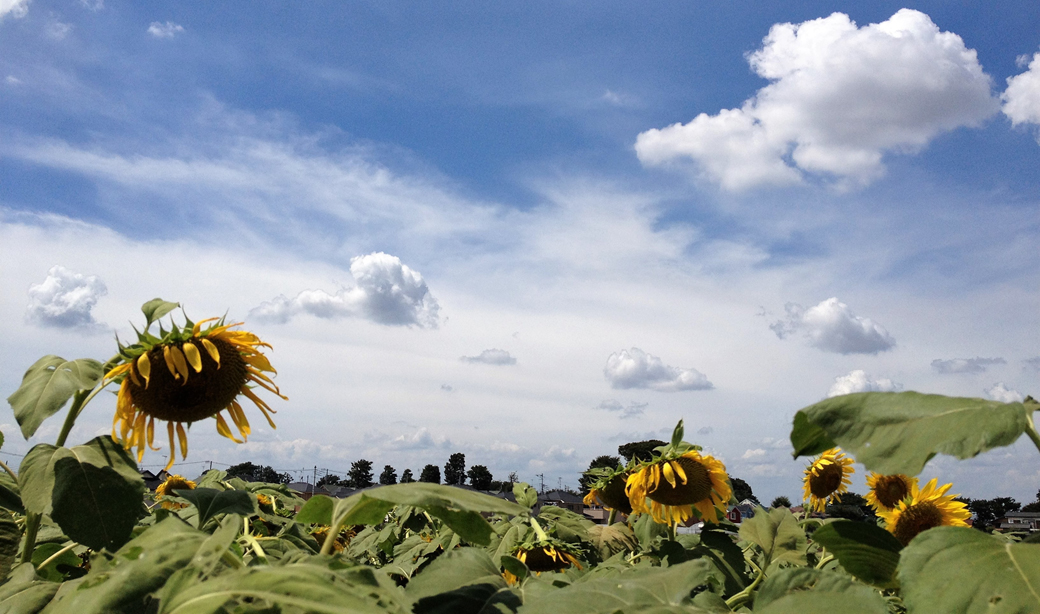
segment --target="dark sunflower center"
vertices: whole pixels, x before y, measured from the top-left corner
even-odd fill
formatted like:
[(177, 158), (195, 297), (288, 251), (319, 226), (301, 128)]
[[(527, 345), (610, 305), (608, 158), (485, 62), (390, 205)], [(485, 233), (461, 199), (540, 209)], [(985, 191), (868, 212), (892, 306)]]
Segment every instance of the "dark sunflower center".
[(544, 547), (538, 547), (528, 551), (524, 562), (531, 571), (538, 572), (557, 571), (565, 569), (571, 565), (558, 551), (555, 558), (547, 552)]
[[(229, 405), (247, 381), (247, 365), (233, 345), (219, 338), (210, 338), (220, 357), (220, 366), (215, 362), (197, 338), (191, 341), (199, 350), (202, 367), (200, 373), (188, 366), (189, 375), (186, 383), (169, 372), (163, 353), (162, 346), (156, 346), (147, 353), (150, 366), (150, 382), (146, 388), (135, 363), (133, 369), (141, 384), (137, 385), (129, 378), (129, 392), (134, 405), (142, 412), (158, 419), (176, 422), (192, 422), (211, 417)], [(170, 345), (180, 349), (184, 342), (178, 342)]]
[(683, 457), (673, 462), (681, 466), (686, 476), (686, 483), (684, 484), (679, 476), (675, 475), (675, 486), (673, 487), (663, 476), (656, 489), (647, 493), (647, 497), (654, 501), (666, 505), (675, 506), (692, 504), (710, 498), (712, 487), (710, 475), (708, 468), (691, 458)]
[(841, 485), (843, 475), (842, 466), (836, 463), (832, 463), (827, 465), (820, 469), (817, 475), (810, 475), (809, 480), (810, 493), (818, 499), (823, 499), (830, 496), (838, 490)]
[(909, 506), (899, 517), (895, 525), (894, 535), (903, 545), (907, 545), (918, 534), (926, 530), (943, 524), (943, 513), (932, 503), (926, 502)]
[(874, 493), (879, 503), (888, 508), (894, 508), (896, 504), (904, 499), (909, 493), (909, 488), (905, 479), (897, 475), (879, 477), (874, 488)]
[(606, 507), (614, 509), (623, 514), (628, 515), (632, 513), (632, 509), (630, 501), (625, 493), (625, 489), (627, 476), (624, 473), (613, 478), (599, 493), (599, 497)]

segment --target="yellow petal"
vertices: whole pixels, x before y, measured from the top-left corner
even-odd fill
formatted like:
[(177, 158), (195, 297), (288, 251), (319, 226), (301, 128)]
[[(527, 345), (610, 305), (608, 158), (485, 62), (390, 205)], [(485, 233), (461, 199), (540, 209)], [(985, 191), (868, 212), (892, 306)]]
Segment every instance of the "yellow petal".
[(150, 362), (147, 351), (136, 360), (137, 369), (145, 381), (145, 388), (147, 388), (150, 380)]
[(170, 347), (170, 354), (177, 370), (184, 379), (182, 385), (187, 383), (187, 381), (189, 374), (187, 362), (184, 355), (178, 347)]
[(218, 350), (215, 345), (209, 339), (202, 338), (200, 340), (203, 346), (212, 359), (217, 363), (218, 369), (220, 365), (220, 355)]
[(672, 462), (668, 461), (661, 465), (662, 472), (666, 481), (670, 484), (672, 488), (675, 488), (676, 486), (675, 474), (672, 468)]
[(673, 468), (681, 481), (685, 485), (687, 482), (687, 477), (681, 463), (677, 462), (673, 462)]
[(235, 437), (229, 428), (222, 414), (216, 414), (217, 424), (217, 429), (218, 433), (238, 443), (244, 443)]
[(169, 439), (170, 453), (169, 461), (163, 470), (168, 470), (174, 463), (176, 452), (174, 433), (174, 422), (168, 422), (167, 425)]
[(215, 318), (209, 318), (199, 321), (201, 322), (196, 323), (193, 329), (192, 335), (197, 336), (201, 328), (202, 324), (219, 319), (214, 317)]
[(263, 371), (275, 373), (277, 372), (272, 366), (266, 356), (260, 353), (256, 353), (251, 355), (244, 357), (245, 362)]
[(202, 366), (201, 357), (197, 347), (189, 342), (183, 343), (182, 349), (188, 362), (197, 373), (202, 371)]
[(169, 346), (163, 346), (163, 354), (165, 362), (171, 375), (176, 379), (180, 378), (175, 364), (172, 357)]
[(188, 448), (188, 443), (187, 436), (182, 423), (178, 422), (176, 426), (182, 456), (182, 460), (186, 459)]

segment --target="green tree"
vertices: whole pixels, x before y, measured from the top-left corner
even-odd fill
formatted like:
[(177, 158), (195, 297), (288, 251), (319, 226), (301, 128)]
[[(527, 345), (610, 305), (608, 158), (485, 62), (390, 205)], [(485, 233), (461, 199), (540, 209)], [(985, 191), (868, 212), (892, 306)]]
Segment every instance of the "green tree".
[(419, 481), (422, 482), (439, 484), (441, 479), (439, 466), (428, 464), (421, 470)]
[(445, 484), (452, 485), (460, 485), (464, 484), (466, 480), (465, 459), (465, 455), (457, 452), (452, 454), (449, 459), (444, 468), (444, 478)]
[(360, 459), (351, 465), (346, 482), (347, 486), (358, 489), (362, 488), (366, 488), (373, 485), (372, 462), (364, 459)]
[(493, 479), (492, 473), (483, 465), (475, 465), (468, 470), (467, 475), (473, 488), (484, 491), (491, 490)]
[(791, 502), (789, 498), (781, 495), (782, 496), (775, 497), (770, 506), (772, 508), (777, 508), (782, 507), (791, 508)]
[(278, 473), (276, 470), (269, 466), (256, 465), (251, 462), (244, 462), (230, 467), (227, 471), (228, 475), (234, 477), (238, 477), (244, 480), (254, 482), (277, 483), (287, 484), (292, 481), (292, 477), (287, 473)]
[(1027, 504), (1023, 506), (1020, 511), (1025, 512), (1040, 512), (1040, 492), (1039, 490), (1036, 497), (1036, 501)]
[[(598, 468), (616, 468), (620, 463), (620, 459), (618, 456), (602, 455), (595, 458), (591, 461), (587, 471)], [(588, 494), (592, 483), (596, 481), (595, 478), (583, 474), (579, 479), (580, 489), (582, 495)]]
[(738, 503), (749, 499), (753, 504), (761, 506), (761, 504), (757, 498), (753, 493), (752, 489), (748, 483), (742, 479), (730, 476), (730, 479), (733, 490), (734, 497)]
[(625, 458), (627, 464), (634, 459), (641, 460), (651, 460), (654, 448), (665, 445), (666, 442), (654, 439), (644, 441), (627, 443), (618, 447), (618, 451), (621, 456)]
[(848, 492), (840, 494), (840, 501), (826, 506), (826, 512), (829, 516), (867, 522), (876, 522), (877, 518), (875, 510), (869, 505), (865, 498), (854, 492)]
[(397, 474), (394, 468), (389, 465), (385, 465), (383, 470), (379, 478), (379, 483), (382, 485), (391, 485), (397, 483)]
[(987, 500), (979, 499), (972, 499), (967, 502), (968, 508), (975, 516), (974, 527), (984, 531), (999, 525), (999, 520), (1005, 517), (1007, 513), (1021, 510), (1021, 504), (1011, 497), (999, 497)]
[(318, 487), (331, 486), (335, 486), (340, 484), (342, 480), (339, 475), (328, 473), (319, 479), (316, 486)]
[(415, 482), (413, 475), (411, 470), (406, 468), (403, 472), (401, 476), (400, 483), (404, 484), (405, 483), (411, 483)]

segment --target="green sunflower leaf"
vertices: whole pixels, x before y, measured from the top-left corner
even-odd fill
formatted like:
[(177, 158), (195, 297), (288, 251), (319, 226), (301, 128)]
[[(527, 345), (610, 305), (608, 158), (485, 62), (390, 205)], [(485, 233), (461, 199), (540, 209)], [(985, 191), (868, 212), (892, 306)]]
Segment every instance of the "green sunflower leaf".
[(952, 527), (937, 527), (926, 531), (914, 538), (902, 552), (899, 574), (904, 601), (909, 611), (922, 614), (958, 612), (964, 614), (988, 613), (992, 614), (1040, 611), (1040, 545), (1008, 542), (970, 528)]
[[(918, 475), (930, 458), (939, 452), (965, 460), (987, 450), (1013, 444), (1029, 428), (1031, 415), (1040, 405), (1031, 399), (1021, 403), (1003, 403), (975, 398), (958, 398), (912, 392), (890, 393), (871, 392), (852, 394), (831, 398), (803, 409), (796, 415), (792, 441), (797, 455), (816, 453), (826, 437), (847, 451), (870, 470), (886, 474)], [(811, 436), (813, 424), (826, 436)]]
[[(497, 590), (507, 586), (500, 571), (487, 552), (482, 549), (466, 547), (444, 553), (436, 559), (426, 568), (412, 579), (405, 590), (410, 597), (420, 600), (470, 585), (482, 585), (488, 588), (488, 596)], [(424, 611), (430, 608), (424, 607), (415, 611)]]
[(0, 510), (0, 578), (6, 578), (16, 563), (16, 557), (18, 553), (21, 534), (21, 530), (10, 513)]
[(139, 480), (130, 482), (112, 467), (83, 461), (68, 453), (55, 460), (53, 466), (54, 484), (51, 517), (71, 539), (95, 550), (107, 549), (113, 551), (127, 542), (137, 521), (143, 514), (143, 483)]
[(807, 544), (806, 534), (788, 508), (779, 508), (768, 510), (757, 508), (753, 517), (745, 519), (740, 526), (739, 534), (741, 539), (758, 545), (762, 550), (764, 559), (762, 565), (762, 569), (775, 562), (785, 561), (799, 565), (806, 565), (805, 551)]
[(159, 320), (174, 309), (179, 307), (179, 303), (169, 302), (160, 298), (156, 298), (143, 304), (141, 310), (146, 318), (146, 322), (145, 331), (151, 326), (151, 324)]
[(225, 514), (232, 513), (246, 515), (251, 515), (254, 510), (254, 497), (247, 492), (235, 490), (221, 490), (206, 488), (196, 488), (194, 489), (177, 489), (173, 491), (175, 495), (188, 501), (195, 506), (198, 511), (198, 527), (202, 528), (209, 519), (219, 514)]
[(858, 614), (886, 614), (888, 610), (884, 601), (875, 589), (856, 582), (848, 576), (832, 571), (807, 568), (785, 568), (770, 574), (757, 592), (754, 603), (754, 614), (772, 614), (830, 614), (851, 612)]
[(898, 584), (895, 576), (900, 557), (901, 544), (889, 531), (869, 523), (840, 520), (825, 525), (814, 532), (811, 538), (832, 553), (843, 568), (858, 579), (882, 588), (895, 588)]
[(102, 363), (92, 359), (80, 359), (69, 361), (55, 355), (49, 355), (41, 358), (26, 371), (20, 386), (8, 399), (25, 439), (29, 439), (45, 420), (60, 410), (76, 392), (92, 389), (104, 376)]
[(0, 613), (34, 614), (41, 610), (50, 603), (55, 594), (62, 585), (58, 583), (44, 580), (36, 574), (34, 566), (30, 563), (23, 563), (15, 566), (6, 578), (6, 583), (0, 586)]

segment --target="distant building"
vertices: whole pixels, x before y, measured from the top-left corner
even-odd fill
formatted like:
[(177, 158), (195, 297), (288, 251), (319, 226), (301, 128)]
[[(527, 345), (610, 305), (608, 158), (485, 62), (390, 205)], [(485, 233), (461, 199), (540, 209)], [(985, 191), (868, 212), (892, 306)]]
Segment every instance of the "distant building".
[(162, 470), (157, 474), (154, 473), (148, 470), (141, 470), (140, 472), (141, 476), (150, 492), (154, 492), (156, 488), (166, 480), (170, 475), (166, 470)]
[(1040, 512), (1009, 512), (1001, 521), (999, 526), (1001, 530), (1005, 531), (1028, 532), (1033, 532), (1040, 531)]

